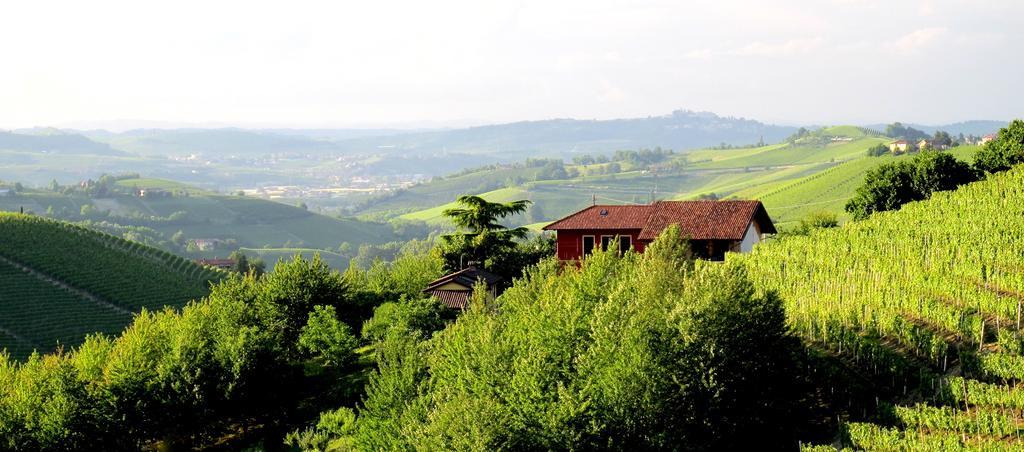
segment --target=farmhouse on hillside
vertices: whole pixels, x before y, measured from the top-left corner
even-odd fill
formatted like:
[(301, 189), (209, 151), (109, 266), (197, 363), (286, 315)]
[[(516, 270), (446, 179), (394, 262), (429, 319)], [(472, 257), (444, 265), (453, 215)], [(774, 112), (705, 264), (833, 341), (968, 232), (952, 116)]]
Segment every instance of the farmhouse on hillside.
[(766, 235), (778, 232), (760, 201), (746, 200), (702, 201), (660, 201), (647, 205), (594, 205), (548, 225), (542, 229), (557, 231), (556, 247), (558, 259), (563, 261), (578, 260), (589, 254), (596, 248), (607, 249), (611, 247), (622, 252), (632, 249), (640, 253), (669, 225), (678, 225), (683, 235), (689, 239), (695, 256), (702, 259), (723, 260), (726, 252), (748, 252)]
[(445, 275), (428, 284), (427, 288), (423, 292), (428, 295), (436, 298), (449, 308), (462, 310), (468, 308), (474, 285), (479, 281), (486, 285), (487, 297), (491, 300), (499, 295), (499, 284), (503, 281), (502, 277), (478, 268), (471, 266), (459, 271)]
[(888, 144), (890, 151), (894, 154), (910, 151), (910, 143), (906, 140), (898, 140)]

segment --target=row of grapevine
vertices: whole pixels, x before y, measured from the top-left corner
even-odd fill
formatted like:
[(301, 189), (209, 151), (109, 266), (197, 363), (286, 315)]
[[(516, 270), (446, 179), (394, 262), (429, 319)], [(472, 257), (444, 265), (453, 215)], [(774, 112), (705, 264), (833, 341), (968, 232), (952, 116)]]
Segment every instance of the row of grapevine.
[(209, 283), (220, 276), (216, 271), (199, 266), (168, 253), (77, 226), (36, 217), (4, 213), (0, 218), (0, 232), (5, 238), (0, 244), (0, 255), (54, 279), (88, 292), (128, 310), (138, 310), (142, 308), (160, 308), (166, 305), (181, 306), (190, 300), (200, 298), (207, 293)]
[(53, 284), (28, 274), (13, 266), (0, 262), (0, 318), (0, 327), (22, 340), (9, 344), (8, 349), (14, 358), (23, 358), (36, 347), (41, 351), (48, 351), (59, 345), (72, 346), (79, 345), (86, 335), (94, 332), (117, 333), (132, 319), (129, 314), (90, 301)]
[(27, 215), (0, 213), (0, 330), (8, 333), (0, 338), (0, 349), (6, 348), (14, 358), (25, 358), (34, 348), (44, 353), (60, 345), (77, 346), (86, 335), (97, 332), (112, 334), (119, 332), (131, 321), (131, 313), (146, 308), (155, 310), (168, 306), (179, 307), (208, 293), (210, 284), (224, 276), (222, 271), (197, 265), (190, 261), (166, 252), (100, 232), (65, 223)]
[(937, 193), (929, 201), (907, 204), (900, 211), (882, 213), (838, 229), (818, 231), (806, 237), (789, 238), (757, 247), (753, 253), (731, 257), (745, 262), (756, 285), (779, 293), (786, 302), (791, 329), (809, 344), (830, 352), (879, 382), (879, 394), (896, 399), (933, 399), (936, 406), (918, 404), (894, 409), (900, 428), (853, 422), (847, 425), (850, 446), (867, 450), (1021, 450), (1017, 422), (1024, 407), (1024, 393), (1013, 386), (1024, 380), (1021, 327), (1024, 287), (1024, 167), (949, 192)]
[(969, 450), (1000, 452), (1019, 451), (1024, 444), (1016, 440), (1006, 441), (985, 437), (945, 433), (932, 433), (883, 427), (868, 423), (851, 423), (846, 426), (850, 440), (858, 450), (881, 451), (946, 451)]

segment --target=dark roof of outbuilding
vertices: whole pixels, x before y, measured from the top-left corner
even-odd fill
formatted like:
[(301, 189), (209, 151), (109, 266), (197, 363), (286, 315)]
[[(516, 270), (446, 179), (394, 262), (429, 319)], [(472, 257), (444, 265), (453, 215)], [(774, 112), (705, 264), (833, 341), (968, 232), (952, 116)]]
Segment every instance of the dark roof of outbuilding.
[(464, 309), (468, 307), (472, 291), (440, 290), (435, 290), (430, 292), (430, 295), (436, 298), (444, 305), (449, 308), (456, 309)]
[(760, 201), (752, 200), (733, 200), (719, 201), (703, 200), (701, 201), (659, 201), (649, 205), (631, 206), (591, 206), (545, 227), (544, 230), (633, 229), (640, 229), (639, 240), (653, 240), (667, 227), (673, 224), (678, 225), (683, 235), (691, 239), (700, 240), (742, 240), (750, 221), (757, 221), (762, 233), (777, 233), (767, 212)]
[(504, 279), (503, 278), (487, 271), (473, 267), (469, 267), (459, 271), (445, 275), (428, 284), (424, 292), (430, 292), (435, 288), (441, 286), (450, 282), (454, 282), (469, 288), (472, 288), (478, 280), (482, 280), (489, 287), (493, 286)]

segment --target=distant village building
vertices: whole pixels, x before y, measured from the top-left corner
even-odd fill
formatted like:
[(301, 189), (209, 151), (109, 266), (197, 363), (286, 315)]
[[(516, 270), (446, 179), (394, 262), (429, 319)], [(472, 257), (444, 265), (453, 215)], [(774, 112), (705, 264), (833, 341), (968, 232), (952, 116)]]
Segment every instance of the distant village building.
[(9, 196), (11, 193), (12, 195), (12, 190), (8, 188), (0, 188), (0, 196)]
[(500, 288), (499, 284), (503, 282), (503, 278), (487, 271), (471, 266), (465, 269), (443, 276), (428, 284), (427, 288), (422, 292), (437, 299), (448, 308), (462, 310), (467, 308), (471, 299), (474, 285), (480, 282), (486, 285), (487, 297), (491, 300), (500, 294)]
[(916, 145), (917, 149), (925, 149), (929, 147), (931, 147), (931, 143), (926, 139), (922, 139)]
[(193, 261), (198, 265), (213, 267), (223, 269), (231, 269), (235, 267), (236, 261), (232, 259), (197, 259)]
[(189, 242), (198, 250), (201, 251), (208, 251), (213, 250), (217, 248), (225, 242), (220, 239), (194, 239)]
[(565, 261), (579, 261), (596, 249), (616, 249), (622, 252), (631, 249), (641, 253), (668, 225), (678, 225), (683, 236), (689, 239), (695, 256), (702, 259), (723, 260), (726, 252), (748, 252), (768, 234), (776, 234), (776, 229), (763, 205), (759, 201), (741, 200), (713, 201), (660, 201), (647, 205), (594, 205), (548, 225), (542, 229), (557, 231), (556, 247), (558, 259)]
[(888, 147), (893, 154), (904, 153), (909, 151), (911, 144), (906, 140), (901, 139), (893, 142), (889, 143)]
[(996, 135), (992, 134), (987, 134), (981, 138), (978, 144), (983, 145), (994, 140)]
[(145, 198), (166, 197), (170, 197), (172, 193), (161, 189), (147, 188), (140, 188), (135, 190), (135, 196)]

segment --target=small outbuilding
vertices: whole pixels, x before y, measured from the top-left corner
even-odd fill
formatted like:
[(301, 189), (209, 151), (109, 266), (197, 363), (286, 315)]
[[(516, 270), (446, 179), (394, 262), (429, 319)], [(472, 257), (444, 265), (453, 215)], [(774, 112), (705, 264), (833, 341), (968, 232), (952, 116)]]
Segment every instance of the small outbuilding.
[(423, 292), (439, 300), (448, 308), (462, 310), (468, 308), (475, 284), (481, 282), (486, 285), (488, 299), (496, 298), (500, 294), (501, 284), (505, 281), (502, 277), (478, 268), (471, 266), (459, 271), (445, 275), (431, 282)]

